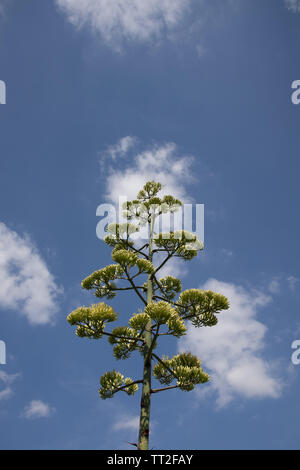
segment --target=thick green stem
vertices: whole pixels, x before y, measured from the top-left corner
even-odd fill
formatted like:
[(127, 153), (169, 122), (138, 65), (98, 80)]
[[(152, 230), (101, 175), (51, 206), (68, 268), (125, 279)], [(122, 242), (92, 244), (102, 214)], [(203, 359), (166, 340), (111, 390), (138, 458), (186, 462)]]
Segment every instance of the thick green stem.
[[(151, 395), (151, 376), (152, 372), (151, 367), (152, 324), (150, 319), (145, 329), (144, 338), (145, 344), (143, 349), (144, 363), (143, 384), (141, 400), (139, 436), (138, 450), (148, 450), (149, 446), (150, 413)], [(149, 224), (149, 260), (152, 261), (152, 247), (153, 227), (154, 219), (152, 215)], [(147, 285), (147, 304), (151, 303), (153, 298), (153, 281), (151, 275), (149, 275)]]

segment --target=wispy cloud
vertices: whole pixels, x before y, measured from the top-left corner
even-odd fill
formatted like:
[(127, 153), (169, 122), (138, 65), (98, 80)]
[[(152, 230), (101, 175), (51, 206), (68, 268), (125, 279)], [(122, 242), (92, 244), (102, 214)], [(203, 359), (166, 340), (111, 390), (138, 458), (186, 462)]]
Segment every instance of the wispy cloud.
[(268, 286), (269, 291), (273, 294), (279, 293), (280, 289), (280, 283), (278, 279), (273, 279), (269, 284), (269, 288)]
[(233, 255), (233, 251), (229, 249), (225, 248), (222, 248), (221, 251), (221, 255), (225, 258), (231, 258)]
[(5, 18), (6, 10), (8, 2), (8, 0), (0, 0), (0, 20), (4, 18)]
[(63, 290), (56, 284), (52, 275), (49, 271), (46, 264), (39, 254), (37, 249), (27, 236), (22, 237), (15, 232), (9, 229), (4, 223), (0, 223), (0, 308), (14, 310), (26, 316), (28, 320), (31, 324), (45, 324), (53, 321), (55, 315), (58, 309), (56, 301), (57, 297)]
[(115, 49), (121, 49), (124, 41), (134, 41), (144, 42), (158, 40), (172, 31), (183, 20), (192, 0), (108, 0), (55, 0), (59, 10), (65, 14), (69, 22), (79, 29), (85, 26), (89, 28), (94, 32), (98, 33), (104, 42)]
[(114, 162), (119, 158), (126, 156), (130, 149), (134, 147), (138, 140), (135, 136), (127, 136), (120, 139), (116, 144), (108, 146), (104, 151), (99, 153), (99, 160), (101, 168), (104, 172), (106, 160), (111, 160)]
[(139, 417), (135, 416), (121, 415), (113, 425), (113, 429), (117, 431), (124, 430), (137, 431), (139, 428)]
[(2, 370), (0, 370), (0, 381), (3, 385), (4, 383), (4, 388), (0, 389), (0, 401), (3, 400), (10, 398), (14, 393), (12, 386), (16, 379), (20, 377), (20, 373), (13, 374), (9, 374), (5, 372)]
[(287, 291), (287, 287), (290, 291), (295, 291), (296, 286), (299, 281), (299, 280), (296, 276), (291, 275), (287, 277), (280, 275), (270, 281), (268, 288), (269, 292), (273, 294), (279, 294)]
[[(187, 265), (183, 263), (181, 259), (175, 258), (171, 259), (160, 269), (159, 274), (159, 278), (167, 277), (168, 276), (172, 276), (181, 278), (187, 275), (188, 273), (188, 269)], [(161, 260), (159, 257), (158, 260), (158, 264), (164, 260), (164, 258), (162, 255)]]
[(108, 157), (115, 161), (117, 157), (121, 157), (125, 155), (130, 150), (128, 149), (132, 148), (137, 141), (137, 138), (133, 136), (127, 136), (122, 138), (114, 145), (108, 146), (106, 150), (102, 153), (103, 156)]
[(49, 417), (55, 412), (55, 408), (50, 406), (50, 405), (40, 400), (32, 400), (24, 409), (22, 413), (21, 412), (21, 417), (28, 419), (48, 418)]
[(285, 1), (285, 5), (288, 9), (294, 13), (300, 12), (300, 0), (283, 0)]
[(300, 279), (296, 277), (291, 275), (292, 276), (290, 276), (286, 279), (288, 283), (290, 290), (293, 291), (295, 290), (297, 283), (298, 285), (299, 280)]
[(206, 48), (201, 44), (197, 44), (199, 45), (196, 45), (196, 50), (198, 57), (202, 58), (207, 52)]
[[(128, 445), (132, 449), (132, 445), (135, 445), (137, 441), (137, 437), (139, 428), (139, 423), (140, 419), (138, 415), (133, 415), (125, 413), (119, 411), (115, 416), (116, 418), (111, 428), (115, 435), (116, 432), (120, 433), (119, 436), (124, 436), (124, 439), (120, 449), (128, 449)], [(157, 420), (152, 420), (150, 426), (150, 433), (153, 439), (154, 435), (154, 431), (158, 424)]]
[(211, 380), (204, 392), (199, 389), (199, 394), (207, 396), (212, 392), (216, 393), (218, 407), (225, 406), (238, 396), (246, 399), (263, 398), (277, 398), (281, 395), (282, 383), (273, 363), (264, 359), (263, 354), (267, 329), (265, 325), (256, 319), (257, 311), (271, 302), (271, 297), (267, 293), (246, 290), (242, 287), (231, 283), (221, 282), (215, 279), (210, 279), (201, 288), (219, 292), (228, 297), (230, 304), (230, 309), (220, 314), (218, 325), (211, 328), (189, 328), (188, 333), (180, 342), (180, 350), (190, 350), (198, 355), (203, 361), (203, 368), (211, 374)]

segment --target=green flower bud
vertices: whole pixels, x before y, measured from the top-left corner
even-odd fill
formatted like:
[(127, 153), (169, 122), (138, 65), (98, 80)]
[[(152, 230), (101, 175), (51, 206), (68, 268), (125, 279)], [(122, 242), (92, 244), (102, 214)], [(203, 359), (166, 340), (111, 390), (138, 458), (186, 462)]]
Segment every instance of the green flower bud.
[(167, 357), (163, 357), (163, 363), (158, 363), (154, 366), (153, 371), (154, 376), (163, 384), (167, 385), (171, 384), (173, 380), (177, 380), (177, 384), (180, 389), (184, 391), (191, 391), (196, 384), (204, 383), (209, 380), (209, 375), (204, 372), (201, 367), (201, 361), (190, 353), (184, 353), (174, 356), (171, 360)]
[(131, 353), (139, 348), (139, 344), (136, 340), (138, 337), (138, 332), (132, 328), (124, 326), (114, 328), (111, 334), (114, 335), (109, 337), (109, 344), (115, 345), (114, 350), (114, 355), (118, 360), (125, 359), (129, 358)]
[(114, 370), (110, 372), (107, 372), (101, 377), (100, 382), (101, 388), (100, 386), (99, 393), (101, 398), (103, 399), (112, 398), (113, 395), (116, 389), (124, 385), (124, 376), (120, 373)]
[(131, 378), (126, 378), (125, 381), (125, 385), (127, 385), (129, 386), (125, 388), (125, 392), (130, 396), (130, 395), (134, 395), (138, 390), (139, 389), (138, 384), (132, 384), (132, 382), (133, 382)]
[(94, 304), (89, 307), (80, 307), (72, 312), (68, 315), (67, 320), (71, 325), (77, 325), (76, 334), (80, 337), (87, 337), (89, 338), (98, 339), (102, 337), (105, 326), (105, 323), (116, 321), (118, 316), (114, 309), (102, 302), (98, 304)]
[(212, 326), (216, 325), (218, 320), (215, 315), (219, 313), (223, 310), (227, 310), (229, 307), (228, 299), (222, 295), (209, 290), (205, 291), (198, 289), (192, 289), (184, 291), (180, 295), (177, 304), (178, 305), (177, 310), (179, 314), (191, 320), (195, 327), (208, 326)]
[(148, 314), (144, 313), (138, 313), (140, 314), (135, 314), (129, 321), (129, 323), (130, 327), (137, 331), (141, 330), (145, 328), (150, 319), (150, 317)]
[(137, 254), (134, 253), (127, 250), (117, 250), (119, 251), (113, 253), (112, 256), (113, 260), (120, 264), (123, 269), (128, 268), (126, 267), (130, 268), (136, 265), (139, 258), (138, 258)]
[(162, 324), (165, 324), (170, 318), (171, 317), (177, 314), (176, 310), (173, 308), (171, 306), (168, 302), (162, 301), (155, 303), (154, 302), (150, 304), (145, 307), (145, 313), (149, 315), (152, 320)]
[(165, 278), (161, 278), (159, 281), (160, 286), (163, 290), (164, 294), (168, 299), (172, 300), (176, 295), (178, 293), (181, 291), (182, 287), (180, 280), (172, 276), (168, 276)]

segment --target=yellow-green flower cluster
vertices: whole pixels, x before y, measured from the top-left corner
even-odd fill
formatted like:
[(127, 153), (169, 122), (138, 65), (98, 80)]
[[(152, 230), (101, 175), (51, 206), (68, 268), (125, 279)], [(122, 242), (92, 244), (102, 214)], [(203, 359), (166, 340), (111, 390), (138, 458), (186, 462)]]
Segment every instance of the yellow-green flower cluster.
[(150, 318), (154, 321), (158, 323), (165, 324), (173, 315), (177, 315), (176, 311), (169, 303), (164, 301), (161, 301), (157, 303), (153, 302), (149, 304), (145, 307), (145, 313), (149, 315)]
[(89, 307), (80, 307), (75, 310), (68, 315), (67, 319), (70, 324), (77, 326), (76, 335), (80, 337), (85, 337), (89, 338), (98, 339), (102, 337), (105, 327), (106, 323), (112, 322), (117, 320), (117, 314), (111, 306), (109, 306), (102, 302), (98, 304), (94, 304)]
[(106, 230), (108, 233), (104, 240), (108, 245), (113, 246), (120, 245), (124, 248), (126, 248), (127, 244), (132, 245), (133, 244), (129, 240), (130, 235), (139, 231), (139, 227), (136, 225), (128, 223), (119, 224), (117, 223), (112, 223), (107, 226)]
[(139, 192), (136, 199), (132, 201), (128, 201), (123, 204), (123, 216), (129, 220), (134, 219), (139, 219), (139, 225), (144, 225), (148, 221), (150, 215), (157, 216), (168, 212), (175, 213), (182, 205), (181, 201), (170, 195), (166, 195), (162, 198), (157, 197), (158, 192), (162, 189), (161, 184), (151, 181), (144, 185), (143, 189)]
[(122, 278), (123, 272), (124, 272), (122, 268), (119, 264), (112, 264), (94, 272), (82, 281), (81, 283), (81, 287), (88, 290), (95, 289), (95, 293), (96, 297), (102, 298), (103, 297), (112, 298), (116, 295), (114, 291), (116, 285), (113, 281)]
[(112, 257), (114, 261), (116, 261), (120, 265), (122, 269), (129, 269), (135, 266), (138, 268), (139, 272), (144, 272), (149, 274), (154, 273), (155, 269), (152, 263), (148, 260), (139, 258), (137, 254), (127, 250), (121, 249), (112, 253)]
[(119, 250), (116, 252), (112, 254), (112, 256), (113, 260), (117, 262), (123, 269), (128, 268), (135, 266), (138, 259), (138, 255), (137, 254), (124, 249), (123, 250)]
[(196, 235), (192, 233), (187, 231), (182, 230), (180, 231), (170, 232), (164, 233), (160, 233), (154, 237), (154, 242), (158, 248), (166, 250), (169, 253), (171, 253), (186, 260), (189, 260), (196, 256), (199, 250), (203, 250), (204, 246), (202, 242), (198, 239)]
[(137, 340), (138, 336), (138, 332), (130, 327), (124, 326), (120, 326), (113, 329), (109, 338), (109, 344), (115, 345), (113, 350), (114, 352), (114, 356), (118, 359), (128, 359), (133, 351), (139, 349), (139, 345)]
[(139, 227), (133, 224), (129, 223), (126, 222), (121, 224), (115, 223), (109, 224), (106, 229), (107, 232), (114, 235), (119, 238), (123, 238), (125, 234), (126, 238), (127, 237), (132, 234), (138, 231), (139, 231)]
[(139, 219), (139, 225), (143, 226), (147, 222), (149, 215), (149, 204), (145, 202), (141, 202), (140, 200), (135, 200), (131, 201), (128, 201), (122, 205), (124, 210), (122, 214), (124, 218), (127, 218), (128, 220), (135, 219)]
[(156, 181), (149, 181), (144, 185), (142, 190), (138, 192), (137, 199), (143, 201), (149, 200), (149, 199), (154, 197), (162, 188), (162, 185), (159, 183), (154, 182)]
[(159, 362), (154, 366), (153, 371), (154, 376), (164, 385), (170, 385), (175, 380), (177, 380), (177, 384), (180, 389), (184, 391), (189, 391), (193, 390), (196, 384), (204, 383), (209, 380), (209, 375), (202, 370), (201, 361), (195, 356), (190, 353), (183, 353), (171, 358), (163, 357), (163, 363)]
[(216, 316), (220, 311), (229, 309), (229, 302), (226, 297), (218, 293), (208, 290), (206, 291), (198, 289), (191, 289), (185, 291), (180, 294), (177, 304), (177, 310), (180, 315), (191, 320), (194, 326), (198, 327), (205, 326), (213, 326), (217, 324), (218, 320)]
[(172, 315), (167, 322), (167, 324), (169, 331), (172, 335), (176, 337), (180, 337), (184, 335), (186, 332), (187, 328), (183, 320), (177, 315)]
[(167, 325), (170, 334), (174, 336), (179, 337), (186, 333), (186, 327), (183, 320), (180, 317), (178, 313), (169, 303), (164, 301), (160, 301), (160, 302), (148, 304), (145, 308), (145, 312), (156, 324), (161, 325)]
[[(112, 398), (115, 393), (122, 387), (125, 392), (129, 395), (133, 395), (138, 389), (138, 385), (133, 383), (132, 379), (128, 377), (124, 379), (124, 376), (120, 372), (114, 371), (107, 372), (101, 377), (100, 382), (101, 386), (99, 390), (100, 397), (103, 399)], [(127, 387), (123, 386), (127, 384)]]
[(136, 265), (138, 268), (140, 272), (144, 272), (148, 274), (152, 274), (155, 270), (155, 269), (152, 263), (148, 260), (139, 258), (136, 263)]
[(125, 381), (125, 385), (129, 385), (123, 390), (129, 395), (134, 395), (138, 390), (139, 389), (138, 384), (134, 384), (131, 378), (125, 378), (124, 383)]
[(129, 321), (129, 323), (130, 327), (137, 331), (144, 330), (144, 329), (149, 321), (150, 320), (150, 316), (146, 313), (140, 313), (133, 315)]
[(177, 211), (182, 205), (182, 202), (178, 199), (177, 199), (170, 195), (167, 195), (162, 198), (160, 208), (160, 213), (166, 213), (168, 212), (173, 213)]
[(164, 296), (168, 299), (171, 300), (181, 291), (182, 287), (180, 280), (172, 276), (168, 276), (160, 279), (159, 282), (160, 287), (163, 291)]

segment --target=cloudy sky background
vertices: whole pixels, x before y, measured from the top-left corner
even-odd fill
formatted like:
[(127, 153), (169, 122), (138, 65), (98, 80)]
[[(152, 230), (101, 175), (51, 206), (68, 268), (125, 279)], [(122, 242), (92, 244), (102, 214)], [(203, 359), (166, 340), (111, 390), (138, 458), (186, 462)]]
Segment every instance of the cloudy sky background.
[[(95, 300), (80, 289), (80, 281), (94, 270), (110, 263), (109, 249), (96, 236), (98, 204), (117, 201), (119, 193), (132, 198), (147, 179), (161, 180), (165, 189), (185, 201), (205, 204), (205, 250), (189, 264), (176, 262), (168, 269), (182, 277), (184, 288), (197, 287), (219, 291), (229, 297), (232, 308), (221, 316), (216, 328), (192, 330), (181, 341), (165, 340), (159, 352), (175, 354), (179, 349), (197, 352), (212, 380), (192, 393), (173, 391), (153, 397), (151, 446), (155, 448), (298, 448), (300, 366), (291, 364), (292, 342), (300, 338), (299, 299), (299, 272), (298, 171), (300, 107), (291, 104), (291, 83), (299, 78), (300, 1), (294, 0), (132, 0), (125, 9), (125, 0), (70, 0), (13, 2), (0, 1), (0, 78), (7, 84), (7, 104), (0, 106), (1, 140), (0, 187), (0, 337), (7, 345), (7, 365), (0, 365), (0, 396), (1, 448), (127, 449), (127, 440), (135, 441), (138, 426), (139, 396), (132, 398), (119, 394), (111, 401), (101, 402), (97, 392), (100, 375), (113, 368), (135, 377), (142, 366), (138, 356), (130, 361), (115, 363), (106, 340), (96, 342), (78, 339), (64, 318), (72, 309)], [(124, 320), (140, 306), (129, 294), (111, 302)]]

